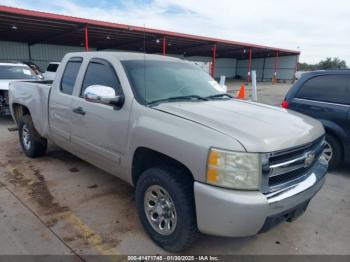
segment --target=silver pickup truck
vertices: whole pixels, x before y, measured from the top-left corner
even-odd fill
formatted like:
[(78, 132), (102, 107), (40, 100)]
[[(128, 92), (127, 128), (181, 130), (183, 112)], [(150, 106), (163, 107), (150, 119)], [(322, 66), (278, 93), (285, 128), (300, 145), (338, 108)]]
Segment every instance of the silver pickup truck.
[(322, 156), (324, 141), (324, 130), (320, 122), (306, 116), (284, 109), (232, 98), (206, 73), (188, 62), (170, 57), (119, 52), (82, 52), (68, 54), (63, 58), (53, 82), (13, 82), (9, 89), (10, 111), (19, 128), (19, 140), (25, 154), (29, 157), (37, 157), (45, 154), (48, 140), (77, 156), (126, 181), (135, 187), (137, 208), (140, 219), (149, 236), (160, 246), (169, 251), (180, 251), (189, 246), (200, 232), (219, 236), (240, 237), (254, 235), (265, 231), (282, 221), (291, 221), (305, 211), (310, 200), (324, 184), (328, 164)]

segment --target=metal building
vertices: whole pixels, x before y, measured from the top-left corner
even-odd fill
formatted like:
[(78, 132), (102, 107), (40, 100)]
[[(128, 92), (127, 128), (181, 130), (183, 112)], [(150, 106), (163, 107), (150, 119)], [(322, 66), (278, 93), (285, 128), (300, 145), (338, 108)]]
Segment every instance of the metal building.
[(60, 61), (67, 52), (87, 50), (123, 50), (162, 54), (175, 56), (192, 61), (207, 62), (210, 66), (210, 73), (215, 77), (225, 76), (229, 78), (235, 78), (249, 80), (251, 70), (257, 70), (257, 81), (271, 81), (274, 76), (280, 81), (293, 81), (300, 52), (296, 51), (259, 45), (186, 34), (128, 25), (74, 17), (4, 6), (0, 6), (0, 61), (16, 60), (23, 61), (32, 61), (44, 69), (50, 61)]

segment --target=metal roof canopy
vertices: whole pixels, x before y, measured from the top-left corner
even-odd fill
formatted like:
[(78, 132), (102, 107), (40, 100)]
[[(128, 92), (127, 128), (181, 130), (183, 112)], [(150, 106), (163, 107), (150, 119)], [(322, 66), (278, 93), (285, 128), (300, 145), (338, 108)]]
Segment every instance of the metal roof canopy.
[(0, 6), (0, 30), (1, 40), (10, 41), (26, 42), (30, 45), (41, 43), (61, 45), (81, 46), (85, 46), (85, 29), (88, 28), (88, 42), (90, 47), (94, 47), (98, 50), (111, 49), (116, 49), (134, 51), (142, 51), (146, 50), (147, 53), (164, 53), (164, 47), (167, 54), (177, 54), (187, 56), (212, 56), (214, 45), (216, 50), (216, 58), (225, 58), (248, 59), (251, 48), (252, 58), (281, 56), (296, 55), (300, 55), (299, 51), (290, 50), (226, 40), (160, 30), (148, 28), (81, 18), (16, 8), (4, 6)]

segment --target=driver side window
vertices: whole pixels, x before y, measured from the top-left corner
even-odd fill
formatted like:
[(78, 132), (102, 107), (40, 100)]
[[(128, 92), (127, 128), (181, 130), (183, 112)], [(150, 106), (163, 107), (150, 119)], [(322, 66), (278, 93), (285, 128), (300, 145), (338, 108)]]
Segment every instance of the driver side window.
[(115, 90), (116, 94), (119, 94), (121, 89), (120, 82), (112, 66), (106, 61), (99, 59), (92, 59), (89, 63), (89, 64), (86, 71), (81, 90), (80, 96), (83, 96), (85, 90), (88, 86), (95, 85), (102, 85), (106, 86), (111, 87)]

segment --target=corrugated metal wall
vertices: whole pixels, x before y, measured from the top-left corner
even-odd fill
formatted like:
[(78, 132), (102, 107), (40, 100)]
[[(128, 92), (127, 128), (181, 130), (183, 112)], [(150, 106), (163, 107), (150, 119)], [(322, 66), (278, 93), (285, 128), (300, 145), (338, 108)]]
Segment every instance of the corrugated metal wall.
[[(218, 58), (217, 60), (216, 58), (215, 74), (215, 78), (219, 78), (221, 75), (225, 75), (226, 77), (231, 78), (235, 77), (236, 73), (236, 59), (226, 58)], [(191, 57), (184, 57), (185, 60), (193, 61), (206, 62), (211, 62), (212, 58), (211, 57), (193, 56)]]
[[(48, 63), (54, 61), (60, 61), (66, 53), (71, 52), (84, 51), (84, 47), (64, 46), (59, 45), (37, 44), (30, 47), (31, 60), (38, 65), (44, 72)], [(247, 79), (248, 64), (248, 60), (239, 60), (228, 58), (216, 58), (215, 78), (219, 78), (222, 74), (229, 78), (233, 78), (237, 76), (243, 79)], [(16, 42), (0, 41), (0, 61), (13, 60), (26, 61), (30, 60), (29, 50), (29, 46), (25, 43)], [(257, 81), (271, 81), (274, 72), (275, 62), (275, 57), (269, 57), (267, 58), (262, 58), (252, 59), (251, 69), (257, 71)], [(295, 67), (297, 59), (297, 56), (284, 56), (279, 58), (277, 76), (278, 80), (290, 81), (294, 80)], [(208, 62), (212, 61), (212, 57), (194, 56), (190, 57), (176, 56), (177, 57), (191, 61)]]
[[(57, 45), (37, 44), (30, 47), (30, 52), (31, 60), (39, 66), (44, 72), (49, 62), (57, 61), (61, 61), (64, 55), (69, 52), (73, 52), (84, 51), (84, 47), (65, 46)], [(5, 61), (9, 60), (18, 61), (26, 61), (30, 60), (29, 53), (29, 47), (26, 43), (14, 42), (0, 41), (0, 61)], [(216, 60), (216, 64), (215, 77), (219, 77), (224, 74), (227, 77), (234, 77), (236, 73), (236, 59), (230, 59), (222, 58)], [(191, 61), (209, 62), (213, 61), (211, 57), (203, 57), (197, 56), (189, 57), (185, 57), (181, 55), (173, 55), (178, 58), (185, 59)]]
[[(262, 58), (252, 59), (251, 70), (255, 70), (257, 73), (257, 81), (271, 81), (274, 73), (275, 65), (275, 57), (268, 57), (266, 58)], [(297, 56), (284, 56), (278, 58), (277, 78), (282, 81), (294, 81), (295, 68), (297, 60)], [(240, 78), (245, 79), (247, 78), (248, 66), (248, 60), (238, 60), (237, 65), (237, 71), (236, 73)]]
[(31, 53), (32, 61), (38, 65), (42, 70), (45, 70), (48, 63), (51, 62), (60, 62), (65, 54), (69, 52), (76, 52), (85, 51), (84, 47), (65, 46), (57, 45), (37, 44), (32, 46), (31, 47)]
[(225, 77), (231, 78), (235, 77), (236, 73), (236, 59), (226, 58), (218, 58), (220, 59), (216, 59), (215, 73), (215, 77), (219, 77), (218, 78), (222, 75), (227, 76)]
[(28, 45), (25, 43), (14, 42), (4, 41), (0, 41), (0, 61), (13, 60), (29, 60), (29, 52)]
[[(49, 62), (56, 61), (60, 61), (66, 53), (70, 52), (85, 51), (84, 47), (65, 46), (57, 45), (37, 44), (30, 47), (31, 60), (36, 63), (44, 72)], [(7, 60), (16, 61), (30, 61), (29, 48), (27, 43), (16, 42), (0, 41), (0, 61), (9, 61)]]
[[(224, 75), (229, 78), (234, 78), (236, 74), (236, 59), (226, 58), (218, 58), (217, 60), (216, 58), (215, 74), (215, 78), (220, 78), (221, 75)], [(177, 55), (169, 54), (169, 56), (170, 56), (190, 61), (201, 62), (207, 62), (211, 63), (212, 61), (212, 57), (196, 56), (189, 56)]]

